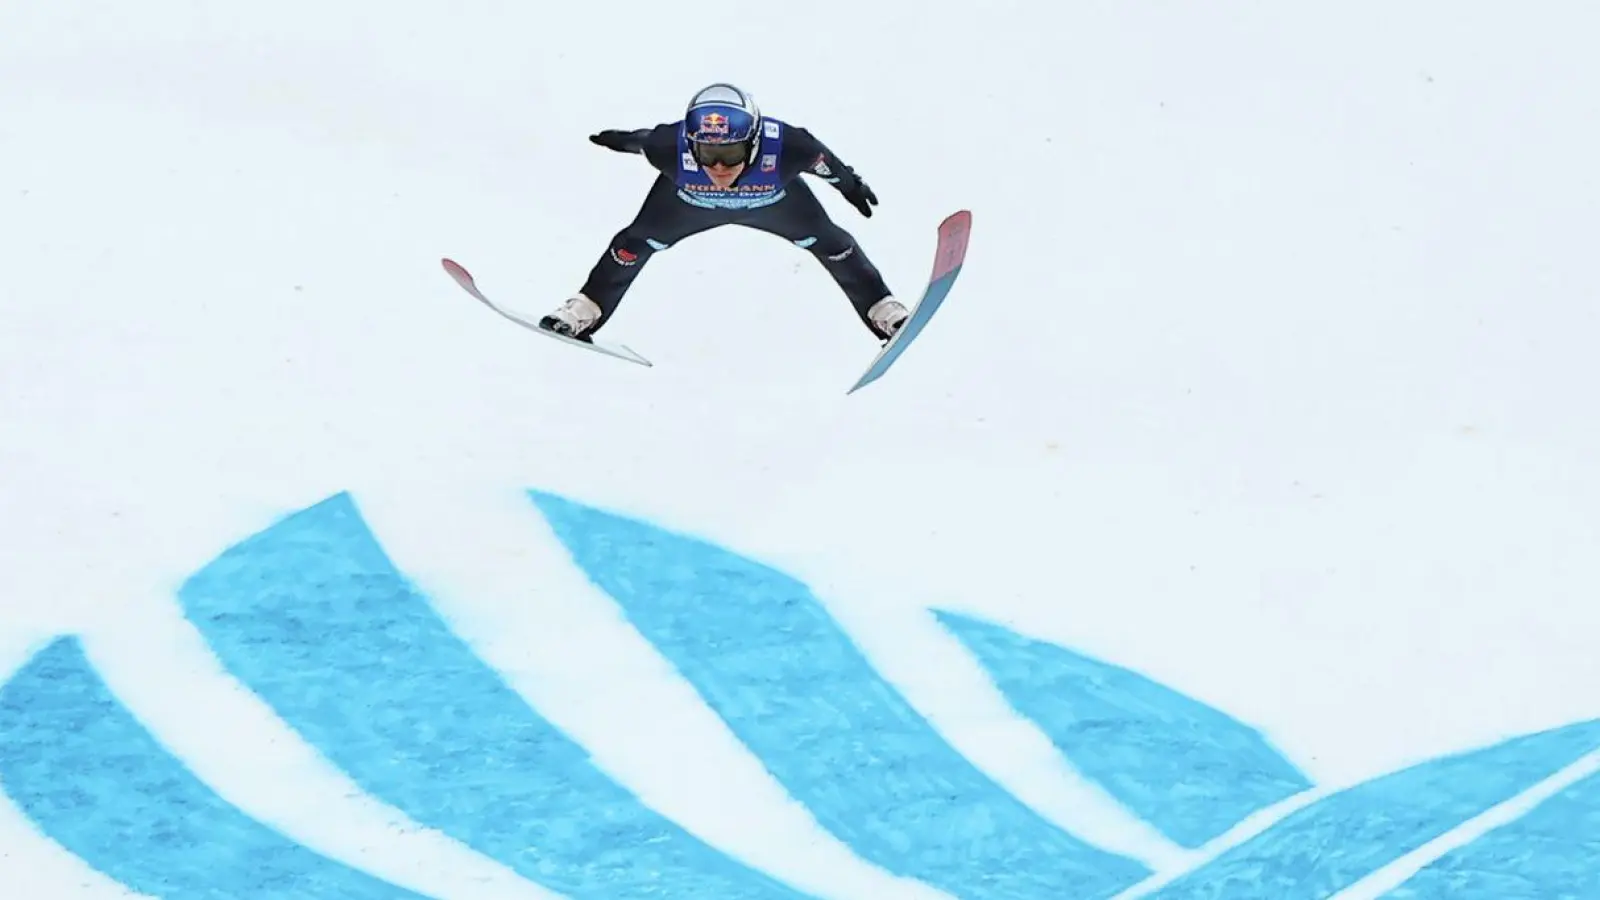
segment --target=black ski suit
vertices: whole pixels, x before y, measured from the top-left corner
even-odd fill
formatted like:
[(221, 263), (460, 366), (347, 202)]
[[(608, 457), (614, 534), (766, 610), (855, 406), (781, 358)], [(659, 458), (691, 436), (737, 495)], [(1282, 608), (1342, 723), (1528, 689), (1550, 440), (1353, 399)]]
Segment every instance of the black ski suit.
[(834, 278), (865, 325), (880, 339), (886, 337), (869, 321), (867, 310), (891, 292), (876, 267), (856, 244), (853, 236), (834, 222), (800, 175), (805, 172), (827, 180), (866, 217), (878, 200), (866, 183), (806, 129), (764, 116), (761, 122), (762, 141), (755, 162), (748, 163), (731, 189), (722, 190), (709, 183), (684, 144), (682, 121), (636, 130), (605, 130), (589, 137), (593, 143), (620, 153), (640, 153), (660, 173), (632, 221), (615, 234), (581, 289), (603, 312), (588, 334), (599, 330), (614, 314), (630, 285), (654, 253), (691, 236), (722, 225), (741, 225), (779, 236), (810, 252)]

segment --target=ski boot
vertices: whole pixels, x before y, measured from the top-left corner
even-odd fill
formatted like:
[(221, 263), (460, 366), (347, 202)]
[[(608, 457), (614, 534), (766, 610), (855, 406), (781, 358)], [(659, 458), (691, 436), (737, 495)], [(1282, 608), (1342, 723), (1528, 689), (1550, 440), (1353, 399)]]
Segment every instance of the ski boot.
[(541, 318), (538, 323), (540, 328), (578, 340), (589, 341), (587, 334), (602, 315), (599, 306), (580, 293), (568, 299), (557, 309)]
[(904, 324), (909, 315), (908, 310), (891, 295), (876, 302), (867, 312), (873, 330), (885, 345)]

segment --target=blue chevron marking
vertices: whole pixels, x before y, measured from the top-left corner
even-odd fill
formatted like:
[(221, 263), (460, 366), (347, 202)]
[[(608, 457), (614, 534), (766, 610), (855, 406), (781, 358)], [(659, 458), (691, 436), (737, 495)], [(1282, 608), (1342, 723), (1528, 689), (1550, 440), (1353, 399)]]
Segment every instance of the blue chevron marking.
[[(869, 862), (963, 898), (1106, 898), (1131, 887), (1143, 897), (1295, 900), (1331, 896), (1503, 802), (1524, 792), (1600, 749), (1600, 719), (1415, 764), (1316, 801), (1166, 884), (1150, 881), (1145, 866), (1056, 829), (965, 759), (879, 674), (806, 584), (716, 545), (534, 491), (530, 496), (581, 569), (611, 597), (789, 791), (829, 830)], [(574, 898), (801, 897), (801, 893), (705, 843), (652, 810), (592, 764), (583, 749), (524, 702), (463, 643), (387, 558), (348, 497), (340, 493), (237, 544), (191, 578), (179, 593), (187, 613), (228, 669), (373, 796), (565, 896)], [(0, 783), (41, 833), (134, 891), (174, 898), (317, 896), (412, 899), (419, 896), (296, 843), (217, 796), (151, 735), (93, 671), (75, 638), (65, 636), (38, 653), (0, 688)], [(1015, 709), (1050, 734), (1063, 754), (1136, 815), (1189, 846), (1308, 786), (1310, 781), (1249, 727), (1147, 677), (1011, 631), (974, 615), (933, 611), (980, 662)], [(1433, 862), (1386, 896), (1392, 900), (1600, 896), (1600, 775), (1593, 775)]]
[(385, 556), (348, 495), (341, 493), (290, 517), (227, 550), (184, 584), (179, 594), (184, 608), (228, 670), (269, 703), (283, 719), (372, 795), (544, 886), (573, 898), (795, 898), (802, 894), (708, 846), (655, 812), (596, 768), (582, 748), (531, 708), (457, 637)]
[(1017, 711), (1039, 725), (1077, 769), (1175, 842), (1191, 848), (1203, 845), (1254, 812), (1312, 787), (1310, 780), (1250, 728), (1223, 713), (1131, 671), (1104, 663), (965, 615), (941, 610), (935, 612), (943, 625), (970, 648)]
[(873, 667), (805, 585), (784, 574), (716, 546), (537, 491), (530, 495), (587, 576), (615, 599), (636, 627), (659, 648), (781, 783), (833, 833), (865, 858), (899, 875), (917, 878), (966, 900), (993, 898), (1091, 898), (1111, 896), (1150, 874), (1141, 863), (1088, 845), (1056, 828), (1002, 789), (951, 747)]
[(1472, 843), (1444, 855), (1385, 896), (1394, 900), (1506, 900), (1510, 898), (1539, 898), (1543, 900), (1576, 900), (1600, 897), (1600, 773), (1577, 782), (1544, 802), (1517, 820), (1497, 828)]
[(142, 894), (176, 900), (228, 898), (337, 897), (358, 900), (403, 900), (422, 896), (325, 858), (250, 817), (215, 794), (151, 736), (92, 669), (76, 638), (62, 637), (42, 649), (0, 689), (0, 784), (40, 831), (105, 875)]
[(1334, 794), (1290, 815), (1262, 833), (1149, 896), (1162, 899), (1227, 897), (1233, 900), (1295, 900), (1326, 897), (1496, 805), (1519, 794), (1600, 746), (1600, 719), (1515, 738), (1485, 749), (1430, 760)]

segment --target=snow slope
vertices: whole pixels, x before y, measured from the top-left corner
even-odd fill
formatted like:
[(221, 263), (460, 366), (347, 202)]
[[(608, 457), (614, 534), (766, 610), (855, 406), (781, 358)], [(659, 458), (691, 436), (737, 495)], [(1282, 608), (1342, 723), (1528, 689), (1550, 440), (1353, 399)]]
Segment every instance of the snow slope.
[[(780, 6), (690, 11), (650, 4), (195, 4), (59, 0), (0, 9), (0, 528), (0, 882), (16, 897), (1398, 897), (1600, 895), (1600, 497), (1595, 232), (1600, 220), (1597, 11), (1577, 3), (1471, 8), (1435, 2), (1327, 7), (871, 3), (794, 15)], [(959, 207), (975, 214), (968, 265), (938, 317), (885, 380), (845, 398), (875, 347), (820, 267), (783, 240), (729, 228), (658, 254), (607, 331), (657, 363), (646, 370), (537, 339), (474, 305), (438, 268), (444, 255), (464, 262), (489, 293), (541, 312), (574, 291), (653, 177), (642, 162), (589, 145), (589, 132), (673, 120), (696, 87), (724, 78), (752, 89), (768, 112), (811, 128), (871, 182), (883, 202), (869, 221), (816, 181), (823, 200), (909, 300), (927, 275), (937, 221)]]

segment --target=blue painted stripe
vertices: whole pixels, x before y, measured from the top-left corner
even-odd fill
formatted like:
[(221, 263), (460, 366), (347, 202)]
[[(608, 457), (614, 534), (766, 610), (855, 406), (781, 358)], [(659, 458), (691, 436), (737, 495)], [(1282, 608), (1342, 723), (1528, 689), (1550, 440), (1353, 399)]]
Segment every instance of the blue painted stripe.
[(229, 670), (268, 702), (288, 723), (374, 796), (545, 886), (574, 898), (791, 898), (800, 894), (708, 846), (657, 813), (597, 769), (582, 747), (530, 708), (456, 636), (388, 560), (347, 495), (338, 494), (231, 548), (182, 586), (181, 604)]
[(1107, 897), (1144, 878), (1149, 871), (1138, 862), (1103, 851), (1064, 833), (1008, 794), (952, 748), (873, 667), (805, 585), (780, 572), (704, 542), (534, 491), (533, 499), (589, 578), (615, 598), (635, 626), (654, 643), (776, 777), (823, 825), (863, 857), (893, 872), (925, 881), (966, 900)]
[(1084, 775), (1181, 846), (1199, 847), (1254, 812), (1311, 787), (1311, 781), (1255, 731), (1223, 713), (1131, 671), (1082, 656), (1055, 645), (1021, 636), (998, 625), (951, 612), (935, 611), (942, 624), (970, 648), (1017, 711), (1037, 724)]
[(1291, 900), (1326, 897), (1550, 776), (1600, 745), (1600, 720), (1516, 738), (1483, 750), (1438, 758), (1374, 780), (1326, 798), (1283, 819), (1273, 827), (1150, 896), (1164, 900), (1226, 896), (1238, 900)]
[(1492, 831), (1472, 843), (1444, 855), (1384, 897), (1405, 900), (1504, 900), (1508, 898), (1546, 898), (1552, 900), (1600, 897), (1600, 775), (1593, 775), (1565, 789), (1517, 820)]
[(75, 638), (66, 637), (49, 644), (0, 688), (0, 781), (12, 799), (43, 833), (94, 868), (138, 892), (172, 900), (228, 898), (339, 897), (355, 900), (422, 897), (314, 853), (248, 816), (213, 793), (150, 735), (93, 671)]

